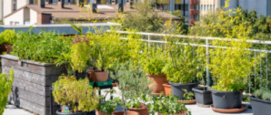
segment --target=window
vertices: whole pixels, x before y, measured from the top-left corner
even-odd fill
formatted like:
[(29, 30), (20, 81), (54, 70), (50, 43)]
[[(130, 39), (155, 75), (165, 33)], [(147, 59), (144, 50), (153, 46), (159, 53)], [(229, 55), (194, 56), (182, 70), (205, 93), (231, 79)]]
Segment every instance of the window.
[(12, 21), (11, 20), (10, 25), (14, 25)]
[(15, 22), (15, 25), (19, 25), (19, 22)]

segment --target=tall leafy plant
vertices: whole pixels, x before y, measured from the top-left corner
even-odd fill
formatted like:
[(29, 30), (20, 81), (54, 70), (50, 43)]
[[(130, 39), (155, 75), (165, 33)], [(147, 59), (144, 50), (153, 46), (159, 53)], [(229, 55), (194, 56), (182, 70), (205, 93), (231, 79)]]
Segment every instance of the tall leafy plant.
[(12, 68), (9, 73), (9, 76), (6, 75), (2, 73), (0, 75), (0, 87), (1, 85), (0, 90), (1, 94), (0, 95), (0, 115), (2, 115), (4, 112), (5, 107), (6, 109), (6, 105), (9, 101), (8, 100), (8, 95), (9, 95), (11, 91), (12, 85), (14, 78), (14, 72), (13, 68)]
[(4, 31), (0, 34), (1, 41), (0, 39), (0, 44), (4, 43), (5, 42), (7, 44), (13, 44), (16, 40), (18, 35), (16, 34), (15, 30), (10, 30), (8, 29)]

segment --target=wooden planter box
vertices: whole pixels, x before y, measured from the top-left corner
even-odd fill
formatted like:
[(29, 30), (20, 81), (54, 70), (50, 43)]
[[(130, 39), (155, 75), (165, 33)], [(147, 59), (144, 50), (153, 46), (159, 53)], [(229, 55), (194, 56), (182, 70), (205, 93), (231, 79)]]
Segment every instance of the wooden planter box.
[[(50, 89), (49, 89), (52, 83), (55, 82), (62, 73), (66, 73), (65, 67), (64, 66), (56, 67), (55, 64), (47, 63), (42, 63), (27, 61), (22, 60), (21, 63), (17, 61), (19, 58), (15, 56), (9, 55), (2, 55), (2, 72), (7, 75), (9, 74), (9, 70), (13, 67), (14, 69), (14, 73), (15, 75), (11, 94), (9, 96), (9, 101), (13, 104), (22, 108), (38, 114), (41, 115), (50, 115)], [(53, 112), (55, 115), (55, 111), (61, 107), (55, 103), (53, 103)]]

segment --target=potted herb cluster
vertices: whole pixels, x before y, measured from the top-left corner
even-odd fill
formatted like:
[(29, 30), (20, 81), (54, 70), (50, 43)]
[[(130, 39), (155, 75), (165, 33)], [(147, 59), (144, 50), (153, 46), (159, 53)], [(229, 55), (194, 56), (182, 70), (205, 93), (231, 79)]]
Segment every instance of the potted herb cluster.
[(118, 105), (118, 102), (120, 102), (120, 99), (119, 98), (115, 98), (112, 100), (106, 100), (107, 95), (110, 93), (112, 95), (113, 92), (114, 94), (115, 90), (107, 90), (105, 95), (101, 95), (100, 97), (100, 101), (96, 109), (95, 110), (95, 114), (98, 115), (111, 115), (115, 110)]
[(18, 35), (16, 34), (15, 30), (7, 30), (3, 31), (0, 35), (0, 44), (1, 46), (0, 51), (1, 49), (0, 54), (3, 52), (6, 52), (7, 54), (11, 54), (10, 53), (12, 50), (12, 45), (16, 40)]
[[(178, 96), (180, 100), (185, 100), (184, 94), (186, 93), (181, 89), (185, 89), (187, 92), (191, 92), (193, 88), (198, 87), (199, 82), (197, 80), (198, 71), (198, 67), (200, 63), (198, 62), (199, 58), (196, 54), (196, 48), (190, 45), (185, 45), (173, 44), (168, 47), (168, 52), (169, 58), (167, 59), (167, 63), (162, 71), (166, 74), (173, 93), (173, 96)], [(195, 99), (195, 97), (192, 98)]]
[(148, 104), (150, 111), (151, 114), (154, 115), (155, 115), (156, 112), (158, 112), (158, 115), (191, 115), (191, 112), (186, 108), (184, 104), (180, 103), (177, 103), (177, 102), (179, 99), (179, 97), (175, 97), (171, 96), (171, 93), (170, 96), (160, 97), (162, 96), (155, 96), (151, 97), (150, 101), (152, 102)]
[(69, 78), (62, 76), (60, 76), (58, 81), (57, 81), (53, 84), (52, 85), (54, 89), (53, 91), (53, 95), (55, 102), (61, 105), (61, 110), (57, 110), (56, 113), (58, 115), (85, 115), (85, 112), (94, 111), (92, 110), (96, 109), (99, 103), (99, 99), (97, 95), (96, 96), (97, 90), (98, 89), (91, 88), (93, 87), (89, 85), (89, 81), (87, 78), (83, 79), (75, 80), (77, 79), (73, 76), (69, 77)]
[(210, 49), (210, 59), (212, 59), (210, 64), (209, 65), (211, 71), (212, 77), (213, 75), (215, 80), (215, 84), (216, 85), (212, 86), (212, 90), (213, 107), (217, 109), (228, 109), (241, 108), (242, 106), (242, 93), (246, 86), (246, 81), (248, 81), (247, 78), (251, 72), (252, 67), (254, 67), (254, 62), (257, 61), (253, 58), (251, 59), (247, 56), (251, 54), (251, 52), (245, 49), (251, 48), (251, 44), (247, 43), (245, 38), (239, 38), (239, 41), (238, 41), (231, 39), (231, 41), (226, 42), (217, 40), (213, 42), (214, 47), (215, 46), (220, 46), (227, 47), (224, 49), (222, 48)]
[(144, 102), (144, 99), (146, 99), (146, 95), (150, 95), (153, 89), (151, 88), (147, 88), (148, 84), (152, 82), (152, 81), (147, 78), (141, 68), (136, 65), (133, 64), (131, 60), (127, 62), (122, 64), (121, 63), (117, 70), (115, 76), (112, 72), (110, 75), (111, 75), (113, 79), (117, 79), (119, 81), (118, 86), (121, 91), (120, 93), (121, 99), (120, 105), (124, 108), (124, 111), (120, 112), (114, 112), (113, 115), (128, 115), (132, 114), (139, 115), (146, 115), (150, 114), (148, 108)]
[[(162, 48), (151, 46), (153, 47), (145, 47), (144, 51), (142, 55), (141, 62), (142, 67), (143, 65), (143, 70), (149, 78), (149, 79), (153, 79), (153, 83), (152, 83), (147, 87), (153, 87), (154, 85), (154, 89), (152, 93), (152, 94), (156, 95), (160, 95), (161, 92), (165, 93), (165, 88), (164, 90), (163, 84), (167, 84), (168, 82), (165, 74), (163, 74), (162, 70), (166, 63), (166, 52), (162, 50)], [(167, 91), (166, 94), (167, 96)]]
[(250, 99), (253, 112), (253, 115), (266, 115), (270, 114), (271, 102), (271, 90), (265, 89), (260, 89), (255, 91), (254, 96), (251, 96)]

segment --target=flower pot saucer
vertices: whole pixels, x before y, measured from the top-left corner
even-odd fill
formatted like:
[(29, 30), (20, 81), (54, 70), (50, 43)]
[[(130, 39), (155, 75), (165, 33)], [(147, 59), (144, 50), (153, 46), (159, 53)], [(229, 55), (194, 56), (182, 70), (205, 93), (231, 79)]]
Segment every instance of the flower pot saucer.
[(194, 100), (181, 100), (177, 101), (177, 103), (190, 104), (195, 104), (196, 102), (195, 98)]
[(152, 95), (158, 96), (162, 95), (160, 96), (165, 96), (165, 93), (152, 93)]
[(211, 106), (210, 104), (210, 107), (213, 111), (223, 113), (237, 113), (242, 112), (248, 108), (248, 106), (244, 104), (243, 103), (241, 108), (225, 109), (218, 109), (213, 107), (213, 103)]

